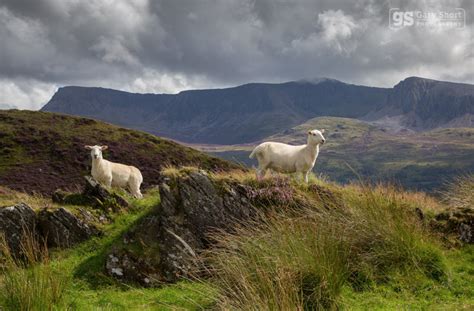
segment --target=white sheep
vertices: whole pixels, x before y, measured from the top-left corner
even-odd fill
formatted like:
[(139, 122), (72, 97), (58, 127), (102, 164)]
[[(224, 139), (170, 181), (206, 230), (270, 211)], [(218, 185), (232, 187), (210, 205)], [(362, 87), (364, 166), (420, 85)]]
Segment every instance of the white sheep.
[(85, 148), (91, 150), (92, 163), (91, 176), (100, 183), (108, 187), (114, 186), (129, 189), (133, 196), (137, 198), (141, 198), (143, 197), (141, 193), (140, 188), (143, 178), (139, 169), (135, 167), (113, 162), (103, 159), (102, 151), (107, 149), (107, 146), (92, 146), (86, 145)]
[(252, 152), (249, 157), (252, 158), (256, 157), (258, 161), (257, 178), (259, 180), (264, 177), (267, 169), (270, 169), (278, 172), (287, 173), (305, 173), (305, 182), (308, 183), (309, 174), (312, 170), (314, 166), (319, 153), (319, 145), (324, 144), (325, 140), (323, 135), (324, 129), (320, 130), (312, 130), (308, 132), (307, 144), (295, 146), (276, 142), (264, 142), (257, 146)]

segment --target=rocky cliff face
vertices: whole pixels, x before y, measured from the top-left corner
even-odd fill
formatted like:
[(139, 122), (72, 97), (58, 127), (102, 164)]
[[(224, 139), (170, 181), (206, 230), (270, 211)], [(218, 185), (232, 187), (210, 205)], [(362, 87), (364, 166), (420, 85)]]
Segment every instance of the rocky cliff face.
[(411, 77), (402, 81), (394, 87), (388, 95), (387, 104), (380, 109), (388, 111), (393, 115), (402, 115), (402, 125), (412, 129), (419, 130), (430, 129), (447, 125), (457, 127), (461, 126), (470, 127), (474, 125), (471, 118), (474, 113), (474, 86), (469, 84), (455, 83), (438, 81), (434, 80)]
[(186, 91), (175, 95), (157, 94), (134, 94), (112, 90), (98, 88), (66, 87), (59, 90), (42, 110), (91, 117), (116, 124), (146, 131), (150, 133), (186, 142), (203, 143), (230, 144), (252, 142), (302, 123), (311, 117), (325, 115), (341, 116), (354, 118), (361, 117), (373, 109), (385, 99), (386, 89), (352, 85), (333, 80), (326, 79), (318, 82), (301, 81), (276, 84), (253, 83), (232, 88)]

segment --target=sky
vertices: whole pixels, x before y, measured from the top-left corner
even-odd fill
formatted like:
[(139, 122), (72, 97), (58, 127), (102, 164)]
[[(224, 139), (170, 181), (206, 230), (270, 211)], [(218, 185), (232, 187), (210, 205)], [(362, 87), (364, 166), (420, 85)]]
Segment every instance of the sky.
[[(474, 32), (473, 21), (474, 1), (428, 1), (404, 0), (394, 1), (358, 0), (352, 1), (320, 0), (36, 0), (0, 0), (0, 107), (8, 105), (24, 109), (40, 109), (61, 86), (71, 85), (106, 87), (140, 93), (176, 93), (186, 89), (227, 87), (252, 82), (280, 82), (327, 77), (350, 83), (374, 86), (391, 87), (410, 75), (440, 80), (474, 83)], [(390, 27), (390, 9), (402, 12), (453, 12), (457, 7), (465, 10), (466, 24), (463, 28), (436, 24), (436, 16), (429, 26), (410, 25), (410, 18), (403, 16), (401, 27)]]

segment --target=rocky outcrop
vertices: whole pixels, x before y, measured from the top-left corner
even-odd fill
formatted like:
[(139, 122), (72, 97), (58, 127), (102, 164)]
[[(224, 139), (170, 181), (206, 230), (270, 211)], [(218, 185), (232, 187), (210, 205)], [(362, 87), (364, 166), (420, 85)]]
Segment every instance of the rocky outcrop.
[(431, 222), (431, 225), (438, 231), (444, 234), (448, 239), (450, 235), (463, 243), (474, 244), (474, 208), (451, 208), (438, 214), (437, 214)]
[(110, 220), (107, 215), (108, 212), (115, 212), (129, 207), (129, 203), (120, 196), (107, 190), (90, 177), (86, 177), (84, 189), (81, 193), (71, 193), (59, 190), (53, 194), (52, 199), (55, 203), (61, 204), (84, 205), (88, 205), (103, 210), (98, 212), (103, 215), (96, 216), (83, 208), (75, 209), (74, 213), (63, 207), (56, 209), (46, 208), (37, 213), (30, 207), (23, 203), (8, 207), (4, 207), (0, 208), (0, 234), (4, 235), (12, 255), (16, 257), (21, 256), (22, 252), (22, 248), (21, 244), (24, 239), (30, 236), (41, 242), (45, 240), (50, 247), (68, 247), (88, 239), (93, 236), (98, 236), (101, 232), (95, 224), (100, 223), (106, 223)]
[(197, 259), (200, 252), (209, 247), (212, 242), (211, 234), (217, 230), (229, 231), (239, 222), (250, 218), (254, 219), (256, 214), (252, 192), (244, 185), (237, 182), (224, 182), (218, 183), (211, 179), (204, 171), (194, 171), (169, 178), (160, 186), (161, 203), (154, 211), (132, 230), (125, 235), (121, 245), (114, 247), (108, 255), (106, 266), (108, 274), (119, 279), (138, 282), (145, 285), (152, 285), (164, 282), (174, 282), (180, 279), (189, 277), (200, 270), (200, 265)]
[(152, 286), (161, 284), (165, 280), (162, 275), (160, 264), (160, 250), (158, 241), (159, 231), (159, 218), (155, 210), (137, 225), (125, 234), (120, 242), (111, 249), (106, 259), (106, 270), (107, 274), (122, 281), (137, 283), (143, 286)]
[(174, 187), (168, 184), (162, 184), (160, 188), (161, 203), (158, 214), (160, 215), (158, 238), (161, 260), (160, 264), (163, 276), (168, 281), (175, 281), (179, 278), (188, 276), (193, 269), (194, 261), (197, 252), (208, 247), (210, 240), (208, 234), (215, 230), (229, 230), (237, 223), (242, 220), (249, 219), (255, 213), (248, 195), (248, 191), (244, 186), (237, 183), (233, 184), (226, 184), (226, 187), (217, 187), (203, 171), (191, 173), (177, 180)]
[(90, 176), (85, 176), (85, 186), (82, 194), (87, 197), (92, 198), (96, 201), (96, 205), (100, 206), (102, 209), (107, 210), (117, 211), (123, 208), (128, 208), (130, 205), (124, 198), (117, 194), (110, 191), (98, 183), (95, 179)]
[(17, 205), (6, 207), (0, 209), (0, 234), (3, 234), (6, 242), (10, 249), (11, 254), (15, 257), (21, 256), (23, 252), (22, 249), (22, 243), (28, 234), (35, 235), (36, 233), (36, 221), (37, 221), (35, 212), (27, 205), (23, 203), (16, 204)]
[(122, 209), (130, 208), (129, 202), (119, 195), (110, 191), (99, 183), (93, 178), (90, 176), (85, 176), (85, 181), (83, 191), (80, 193), (71, 193), (59, 189), (54, 192), (52, 196), (53, 202), (61, 204), (84, 205), (89, 205), (103, 210), (107, 212), (116, 212)]
[(94, 216), (85, 210), (80, 209), (76, 215), (63, 208), (51, 210), (46, 208), (37, 213), (29, 206), (23, 202), (13, 206), (0, 208), (0, 234), (4, 235), (6, 242), (13, 257), (22, 257), (23, 251), (23, 245), (27, 240), (41, 242), (46, 241), (49, 247), (68, 247), (72, 245), (83, 241), (93, 236), (100, 234), (100, 230), (93, 224), (97, 221)]
[[(39, 212), (38, 216), (39, 222), (39, 230), (41, 234), (46, 240), (49, 247), (68, 247), (88, 239), (93, 236), (99, 235), (100, 231), (91, 223), (87, 223), (86, 221), (81, 219), (64, 208), (60, 208), (55, 210), (49, 210), (45, 209)], [(90, 217), (89, 221), (94, 217), (86, 211), (82, 211), (82, 213)]]

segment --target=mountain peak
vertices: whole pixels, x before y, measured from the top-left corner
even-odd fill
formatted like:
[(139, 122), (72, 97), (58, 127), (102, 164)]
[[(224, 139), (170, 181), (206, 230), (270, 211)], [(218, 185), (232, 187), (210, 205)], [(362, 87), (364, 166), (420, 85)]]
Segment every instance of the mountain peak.
[(329, 82), (344, 83), (340, 81), (335, 79), (324, 77), (314, 77), (312, 78), (304, 78), (296, 81), (294, 82), (301, 83), (317, 84), (325, 82)]

